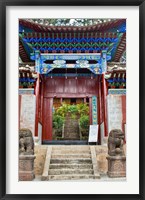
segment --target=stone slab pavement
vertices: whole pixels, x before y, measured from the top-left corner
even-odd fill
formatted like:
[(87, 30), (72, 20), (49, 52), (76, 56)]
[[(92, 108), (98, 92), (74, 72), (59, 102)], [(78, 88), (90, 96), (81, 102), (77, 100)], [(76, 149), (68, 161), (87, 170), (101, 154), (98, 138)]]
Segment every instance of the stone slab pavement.
[[(88, 179), (84, 180), (86, 179), (80, 180), (54, 180), (58, 182), (58, 181), (61, 182), (59, 181), (63, 182), (61, 181), (66, 182), (102, 182), (100, 181), (105, 182), (105, 181), (108, 182), (123, 182), (127, 181), (126, 177), (120, 178), (110, 178), (106, 175), (101, 175), (101, 178), (99, 179)], [(39, 175), (37, 175), (33, 181), (41, 181), (41, 176)], [(47, 180), (49, 181), (54, 182), (53, 180)]]

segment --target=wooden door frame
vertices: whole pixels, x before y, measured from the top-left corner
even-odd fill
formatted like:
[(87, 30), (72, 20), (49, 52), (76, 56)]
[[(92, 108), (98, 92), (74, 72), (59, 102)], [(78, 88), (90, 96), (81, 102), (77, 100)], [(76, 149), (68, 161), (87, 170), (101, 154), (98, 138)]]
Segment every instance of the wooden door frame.
[[(47, 97), (43, 98), (43, 106), (42, 123), (42, 140), (50, 140), (51, 142), (52, 138), (52, 130), (53, 132), (52, 123), (52, 118), (53, 112), (52, 114), (53, 103), (53, 99), (56, 98), (75, 98), (73, 97), (75, 96), (67, 95), (69, 96), (64, 95), (64, 97), (59, 97), (59, 95), (56, 97)], [(91, 98), (89, 94), (89, 97), (85, 95), (81, 95), (81, 97), (75, 97), (76, 98), (83, 98), (81, 99), (89, 98), (89, 114), (90, 126), (92, 123), (92, 96)], [(48, 109), (45, 108), (48, 107)]]

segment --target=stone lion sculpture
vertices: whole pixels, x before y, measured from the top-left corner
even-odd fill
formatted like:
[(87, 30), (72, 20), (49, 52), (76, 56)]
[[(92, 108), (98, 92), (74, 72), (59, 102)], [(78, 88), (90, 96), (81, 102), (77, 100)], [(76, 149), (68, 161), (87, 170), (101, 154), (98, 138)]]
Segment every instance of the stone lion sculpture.
[(124, 133), (119, 129), (114, 129), (110, 131), (108, 141), (108, 154), (111, 156), (116, 156), (118, 155), (123, 156), (124, 154), (123, 147)]
[(19, 154), (24, 155), (33, 155), (34, 153), (34, 143), (31, 130), (27, 129), (20, 129), (19, 134)]

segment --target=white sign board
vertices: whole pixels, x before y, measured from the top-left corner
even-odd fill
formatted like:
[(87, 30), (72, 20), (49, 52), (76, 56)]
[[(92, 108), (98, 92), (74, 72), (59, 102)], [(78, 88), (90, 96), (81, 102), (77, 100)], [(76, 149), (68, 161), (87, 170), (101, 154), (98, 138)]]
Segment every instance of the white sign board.
[(90, 125), (89, 132), (89, 138), (88, 142), (97, 142), (98, 140), (98, 125)]

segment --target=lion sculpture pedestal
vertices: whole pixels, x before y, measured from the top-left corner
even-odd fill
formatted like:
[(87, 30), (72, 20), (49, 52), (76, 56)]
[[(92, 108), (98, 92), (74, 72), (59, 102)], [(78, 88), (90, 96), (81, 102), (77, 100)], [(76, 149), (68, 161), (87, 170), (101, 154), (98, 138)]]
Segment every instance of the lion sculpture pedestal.
[(19, 132), (19, 181), (31, 181), (35, 178), (34, 171), (34, 158), (35, 160), (34, 151), (34, 143), (32, 135), (32, 132), (28, 129), (21, 129)]
[(118, 129), (115, 129), (110, 132), (108, 140), (108, 154), (107, 158), (108, 162), (108, 176), (113, 178), (118, 177), (126, 177), (126, 157), (123, 150), (123, 145), (124, 135), (122, 131)]

